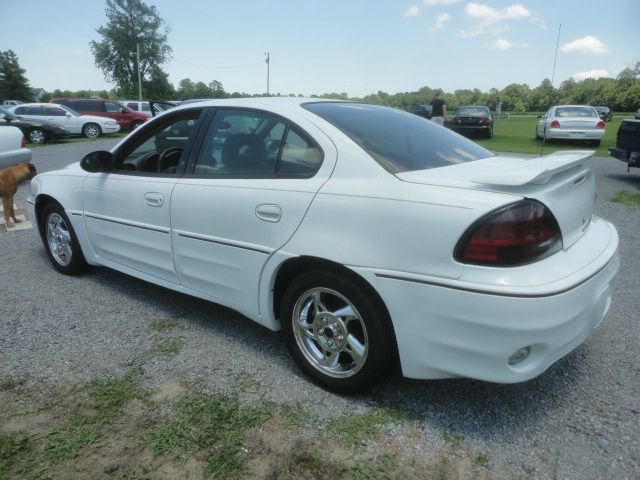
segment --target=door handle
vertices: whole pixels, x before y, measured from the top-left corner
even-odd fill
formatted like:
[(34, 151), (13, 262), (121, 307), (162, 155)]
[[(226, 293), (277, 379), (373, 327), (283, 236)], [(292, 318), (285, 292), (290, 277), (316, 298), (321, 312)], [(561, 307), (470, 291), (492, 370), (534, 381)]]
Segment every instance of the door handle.
[(280, 206), (273, 204), (261, 204), (256, 207), (255, 212), (256, 216), (261, 220), (272, 223), (276, 223), (280, 220), (282, 212)]
[(145, 202), (147, 205), (155, 207), (162, 207), (164, 202), (164, 198), (162, 194), (155, 192), (147, 192), (144, 196)]

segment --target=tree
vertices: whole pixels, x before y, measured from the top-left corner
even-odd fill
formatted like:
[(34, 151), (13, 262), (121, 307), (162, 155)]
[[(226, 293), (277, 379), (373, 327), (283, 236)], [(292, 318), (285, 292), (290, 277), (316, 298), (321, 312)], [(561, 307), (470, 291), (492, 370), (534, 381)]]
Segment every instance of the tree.
[(172, 50), (168, 43), (168, 34), (170, 30), (158, 13), (155, 7), (146, 5), (142, 0), (106, 0), (106, 7), (105, 11), (108, 21), (106, 25), (95, 30), (103, 37), (100, 42), (90, 41), (90, 47), (95, 59), (95, 63), (104, 73), (107, 80), (116, 84), (122, 92), (137, 92), (138, 76), (138, 65), (136, 51), (138, 44), (140, 49), (140, 73), (142, 80), (146, 82), (160, 79), (160, 65), (169, 60)]
[(0, 51), (0, 99), (9, 99), (27, 101), (32, 101), (33, 98), (28, 81), (25, 76), (25, 70), (20, 67), (17, 55), (11, 50)]

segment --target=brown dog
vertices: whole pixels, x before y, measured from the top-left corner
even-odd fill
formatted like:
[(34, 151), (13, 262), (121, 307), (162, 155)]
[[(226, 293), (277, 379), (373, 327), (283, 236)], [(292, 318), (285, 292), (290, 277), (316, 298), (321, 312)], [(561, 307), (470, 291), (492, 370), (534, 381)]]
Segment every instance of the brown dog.
[(30, 180), (37, 175), (35, 166), (30, 163), (23, 163), (0, 170), (0, 195), (2, 198), (4, 212), (4, 219), (7, 229), (15, 225), (10, 221), (18, 222), (15, 215), (13, 199), (19, 183), (26, 180)]

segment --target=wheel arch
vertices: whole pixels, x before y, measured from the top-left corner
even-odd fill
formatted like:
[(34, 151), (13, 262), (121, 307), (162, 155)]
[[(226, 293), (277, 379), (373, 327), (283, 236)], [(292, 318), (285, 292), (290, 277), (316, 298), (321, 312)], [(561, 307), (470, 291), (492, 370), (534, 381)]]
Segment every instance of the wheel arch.
[(400, 364), (396, 335), (389, 311), (382, 298), (370, 282), (356, 272), (341, 264), (324, 258), (309, 256), (298, 256), (286, 260), (278, 267), (273, 284), (272, 297), (272, 305), (274, 318), (279, 319), (282, 299), (287, 286), (301, 273), (311, 270), (328, 270), (339, 274), (344, 275), (361, 286), (365, 291), (367, 295), (377, 306), (383, 310), (387, 319), (387, 325), (388, 333), (392, 339), (392, 345), (394, 368), (398, 368)]
[(47, 205), (51, 203), (55, 203), (61, 206), (60, 202), (53, 197), (49, 195), (45, 194), (39, 194), (35, 200), (35, 205), (36, 223), (38, 231), (41, 237), (44, 241), (44, 233), (41, 228), (41, 220), (44, 209)]

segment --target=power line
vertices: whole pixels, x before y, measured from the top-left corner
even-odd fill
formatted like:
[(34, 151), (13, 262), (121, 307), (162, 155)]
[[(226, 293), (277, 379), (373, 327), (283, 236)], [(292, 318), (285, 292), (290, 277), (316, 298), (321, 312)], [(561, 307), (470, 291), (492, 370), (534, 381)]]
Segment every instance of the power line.
[(232, 66), (228, 65), (224, 66), (225, 65), (220, 65), (216, 66), (203, 64), (192, 62), (173, 59), (172, 61), (179, 63), (208, 68), (221, 69), (229, 68), (227, 69), (240, 68), (248, 68), (255, 67), (261, 65), (261, 63), (257, 63), (242, 65), (236, 65)]

